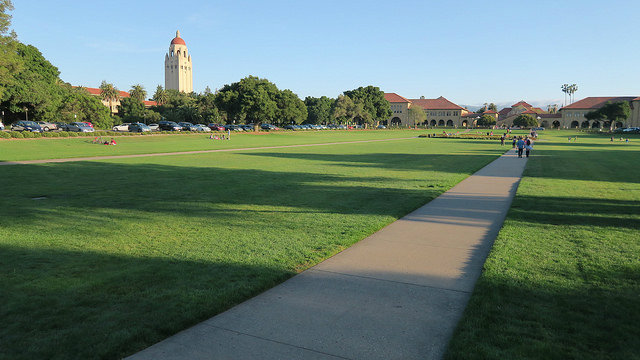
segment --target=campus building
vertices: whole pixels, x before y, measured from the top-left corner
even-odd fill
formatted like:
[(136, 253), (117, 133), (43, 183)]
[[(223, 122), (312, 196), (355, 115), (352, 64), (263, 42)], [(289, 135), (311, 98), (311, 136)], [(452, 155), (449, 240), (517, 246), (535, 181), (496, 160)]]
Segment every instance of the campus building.
[(194, 92), (193, 91), (192, 61), (185, 42), (180, 36), (180, 32), (176, 30), (176, 36), (172, 40), (170, 44), (169, 51), (165, 56), (165, 89), (172, 89), (188, 93)]
[(513, 120), (520, 115), (529, 115), (537, 120), (540, 125), (544, 127), (556, 127), (560, 126), (561, 120), (561, 114), (555, 112), (551, 113), (540, 108), (535, 107), (523, 100), (511, 106), (501, 109), (497, 114), (497, 126), (506, 126), (508, 127), (513, 126)]
[(640, 127), (640, 97), (631, 96), (629, 97), (588, 97), (573, 103), (560, 109), (560, 112), (562, 116), (560, 126), (563, 128), (590, 128), (594, 129), (601, 128), (610, 128), (610, 122), (605, 119), (597, 120), (587, 120), (584, 115), (600, 108), (608, 102), (629, 102), (632, 111), (630, 117), (627, 121), (614, 124), (614, 128), (631, 127)]
[[(120, 104), (120, 98), (126, 98), (130, 97), (130, 93), (123, 91), (119, 91), (119, 97), (116, 101), (111, 101), (111, 105), (108, 101), (101, 98), (102, 103), (109, 108), (112, 114), (118, 114), (118, 107)], [(101, 90), (98, 88), (85, 88), (91, 95), (96, 96), (101, 96)], [(156, 106), (158, 104), (154, 101), (146, 101), (142, 101), (146, 107)]]
[[(406, 126), (422, 125), (456, 127), (467, 126), (467, 121), (464, 117), (469, 111), (441, 96), (435, 99), (427, 99), (423, 98), (417, 99), (407, 99), (395, 93), (384, 93), (385, 99), (390, 102), (392, 112), (391, 117), (387, 120), (382, 122), (383, 125)], [(426, 113), (426, 120), (420, 124), (413, 124), (408, 114), (408, 110), (414, 107), (419, 107)]]

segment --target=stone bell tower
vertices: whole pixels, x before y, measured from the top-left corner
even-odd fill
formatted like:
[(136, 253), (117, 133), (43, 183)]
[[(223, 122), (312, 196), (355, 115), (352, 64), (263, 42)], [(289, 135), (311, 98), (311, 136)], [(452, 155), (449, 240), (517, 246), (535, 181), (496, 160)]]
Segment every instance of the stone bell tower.
[(193, 92), (192, 71), (192, 61), (185, 42), (180, 36), (180, 32), (176, 30), (176, 37), (171, 40), (169, 51), (165, 56), (165, 89), (173, 89), (188, 93)]

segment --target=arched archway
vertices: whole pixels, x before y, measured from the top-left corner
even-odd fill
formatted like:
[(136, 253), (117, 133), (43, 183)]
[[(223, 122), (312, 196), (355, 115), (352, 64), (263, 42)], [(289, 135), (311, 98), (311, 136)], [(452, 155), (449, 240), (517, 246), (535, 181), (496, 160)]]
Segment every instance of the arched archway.
[(444, 120), (440, 119), (442, 120), (439, 120), (438, 125), (439, 126), (444, 126), (445, 124)]
[(607, 121), (609, 120), (603, 122), (603, 127), (608, 128), (612, 127), (611, 126), (611, 121)]
[(581, 128), (589, 128), (589, 121), (584, 121), (583, 123), (582, 121)]
[(430, 126), (437, 126), (437, 124), (436, 120), (431, 120), (430, 122)]
[(468, 124), (467, 120), (463, 120), (462, 125), (462, 127), (467, 127), (468, 125)]
[(384, 121), (380, 121), (380, 125), (382, 125), (387, 126), (388, 124), (388, 120), (382, 120)]
[(543, 122), (542, 120), (541, 126), (546, 128), (547, 126), (548, 128), (548, 123), (545, 119)]
[(571, 124), (571, 126), (569, 127), (574, 128), (578, 128), (579, 126), (579, 125), (578, 121), (572, 121)]
[(446, 123), (446, 126), (449, 127), (453, 127), (454, 125), (454, 124), (452, 120), (448, 120)]
[(552, 127), (554, 128), (558, 128), (560, 127), (560, 123), (559, 121), (555, 121), (552, 123)]
[(399, 117), (395, 117), (391, 119), (391, 125), (394, 126), (399, 126), (401, 123), (401, 119)]
[(616, 127), (617, 128), (621, 128), (623, 127), (623, 123), (621, 122), (617, 122), (615, 123)]
[(600, 128), (600, 123), (599, 121), (595, 121), (591, 124), (591, 128), (593, 129)]

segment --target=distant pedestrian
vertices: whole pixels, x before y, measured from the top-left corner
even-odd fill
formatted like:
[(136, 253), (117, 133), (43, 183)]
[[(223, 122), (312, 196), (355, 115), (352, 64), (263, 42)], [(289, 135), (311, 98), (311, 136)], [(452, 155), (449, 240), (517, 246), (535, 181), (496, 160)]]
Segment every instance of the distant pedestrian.
[(614, 138), (613, 135), (610, 139), (611, 142), (614, 142)]
[(531, 140), (527, 138), (525, 141), (525, 149), (526, 157), (528, 158), (533, 147), (532, 142)]
[(512, 142), (512, 148), (515, 148), (516, 146), (517, 139), (514, 135)]
[(524, 148), (525, 144), (524, 140), (521, 138), (520, 137), (517, 141), (516, 145), (518, 150), (518, 157), (521, 158), (522, 158)]
[(502, 146), (504, 146), (505, 142), (505, 137), (504, 135), (500, 137), (501, 145)]

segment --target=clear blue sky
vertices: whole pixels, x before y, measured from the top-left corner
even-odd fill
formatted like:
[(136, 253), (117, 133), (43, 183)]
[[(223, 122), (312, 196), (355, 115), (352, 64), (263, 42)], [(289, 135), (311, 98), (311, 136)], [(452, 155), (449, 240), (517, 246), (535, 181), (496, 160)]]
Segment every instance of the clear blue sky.
[(152, 94), (158, 84), (164, 85), (164, 56), (176, 30), (180, 30), (193, 58), (194, 90), (201, 93), (207, 85), (213, 90), (251, 74), (267, 78), (282, 88), (289, 88), (300, 96), (336, 96), (344, 90), (370, 85), (411, 98), (423, 95), (430, 99), (442, 95), (459, 104), (510, 103), (523, 99), (541, 105), (562, 100), (561, 83), (578, 83), (577, 99), (588, 96), (640, 95), (638, 20), (640, 16), (640, 1), (593, 1), (589, 0), (539, 1), (293, 1), (70, 1), (14, 0), (13, 27), (22, 42), (34, 45), (60, 70), (62, 79), (75, 85), (98, 87), (102, 79), (113, 83), (122, 90), (128, 90), (133, 84), (140, 83)]

